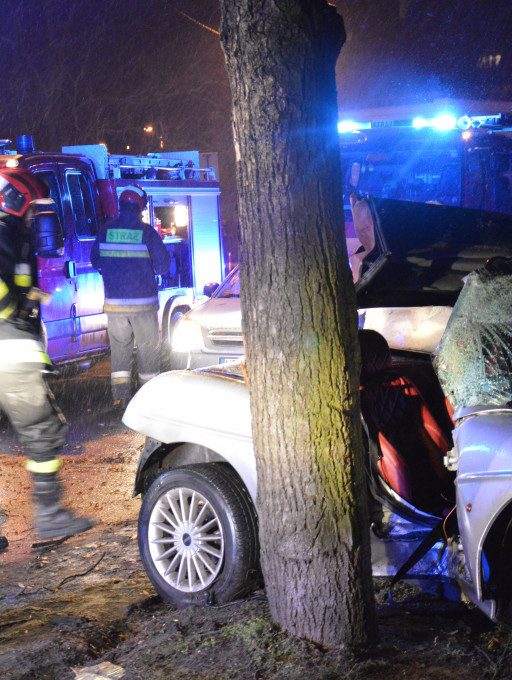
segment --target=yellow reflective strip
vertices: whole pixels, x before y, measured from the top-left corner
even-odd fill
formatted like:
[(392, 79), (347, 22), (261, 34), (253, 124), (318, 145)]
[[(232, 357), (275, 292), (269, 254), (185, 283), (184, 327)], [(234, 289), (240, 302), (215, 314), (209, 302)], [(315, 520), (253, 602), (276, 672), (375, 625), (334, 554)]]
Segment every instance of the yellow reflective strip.
[(58, 459), (53, 459), (53, 460), (42, 462), (38, 462), (33, 460), (29, 460), (25, 463), (25, 467), (28, 471), (36, 473), (45, 474), (49, 474), (55, 472), (59, 469), (61, 465), (61, 461)]
[(149, 304), (143, 305), (115, 305), (104, 303), (104, 311), (114, 313), (133, 313), (149, 311), (152, 311), (156, 308), (157, 302)]
[(15, 303), (11, 303), (11, 304), (1, 311), (0, 312), (0, 318), (5, 319), (9, 318), (15, 311), (16, 309), (16, 305)]
[(14, 278), (14, 282), (16, 286), (23, 287), (31, 287), (32, 283), (32, 277), (29, 275), (16, 274)]
[(111, 378), (111, 384), (116, 385), (121, 384), (125, 384), (131, 382), (131, 377), (120, 377), (116, 378)]
[(0, 365), (6, 365), (31, 363), (40, 364), (46, 364), (51, 365), (51, 361), (45, 352), (40, 342), (36, 340), (10, 339), (0, 340)]
[(9, 288), (6, 283), (0, 280), (0, 299), (1, 299), (7, 295), (9, 291)]
[[(48, 355), (43, 352), (24, 351), (23, 350), (16, 352), (10, 352), (7, 354), (3, 354), (0, 358), (0, 366), (19, 364), (40, 364), (51, 365), (51, 361), (48, 356)], [(0, 348), (1, 350), (1, 343)]]

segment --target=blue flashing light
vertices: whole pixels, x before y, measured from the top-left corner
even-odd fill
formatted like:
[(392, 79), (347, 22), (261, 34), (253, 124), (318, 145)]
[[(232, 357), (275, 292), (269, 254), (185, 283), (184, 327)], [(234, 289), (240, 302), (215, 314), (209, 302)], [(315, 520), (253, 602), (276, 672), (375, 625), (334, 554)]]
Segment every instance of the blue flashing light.
[(419, 118), (413, 119), (412, 124), (414, 128), (421, 129), (427, 127), (434, 128), (440, 130), (450, 130), (455, 128), (457, 124), (457, 121), (455, 117), (449, 114), (445, 114), (431, 119)]
[(447, 113), (431, 118), (419, 117), (407, 120), (392, 120), (365, 122), (359, 122), (348, 120), (343, 120), (338, 123), (338, 129), (339, 133), (345, 133), (371, 129), (396, 128), (411, 128), (419, 129), (428, 128), (441, 131), (458, 129), (464, 131), (472, 129), (484, 128), (489, 129), (512, 129), (512, 116), (499, 114), (475, 116), (470, 116), (464, 115), (457, 118), (451, 114)]
[(352, 132), (364, 129), (369, 129), (371, 124), (368, 122), (359, 122), (346, 120), (338, 122), (338, 132), (341, 133)]
[(457, 122), (455, 117), (449, 114), (445, 114), (433, 119), (433, 127), (440, 130), (447, 130), (454, 129)]
[(413, 127), (419, 129), (430, 126), (429, 121), (423, 118), (414, 118), (412, 122)]

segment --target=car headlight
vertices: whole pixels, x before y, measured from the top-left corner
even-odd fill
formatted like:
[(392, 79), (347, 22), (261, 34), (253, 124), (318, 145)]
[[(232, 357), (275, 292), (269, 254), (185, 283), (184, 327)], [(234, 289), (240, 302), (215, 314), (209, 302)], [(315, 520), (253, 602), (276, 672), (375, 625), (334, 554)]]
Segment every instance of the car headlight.
[(201, 349), (204, 347), (200, 324), (191, 319), (183, 318), (178, 321), (178, 322), (172, 336), (172, 350), (179, 352), (189, 352)]

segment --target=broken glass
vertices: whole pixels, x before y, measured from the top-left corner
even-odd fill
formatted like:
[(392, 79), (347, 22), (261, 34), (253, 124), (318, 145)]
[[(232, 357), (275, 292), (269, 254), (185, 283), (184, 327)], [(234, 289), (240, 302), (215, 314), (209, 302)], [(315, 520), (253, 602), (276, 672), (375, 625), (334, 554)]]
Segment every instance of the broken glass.
[(512, 272), (510, 260), (508, 266), (506, 273), (487, 266), (468, 275), (436, 352), (434, 365), (444, 393), (453, 408), (490, 405), (507, 405), (512, 399)]

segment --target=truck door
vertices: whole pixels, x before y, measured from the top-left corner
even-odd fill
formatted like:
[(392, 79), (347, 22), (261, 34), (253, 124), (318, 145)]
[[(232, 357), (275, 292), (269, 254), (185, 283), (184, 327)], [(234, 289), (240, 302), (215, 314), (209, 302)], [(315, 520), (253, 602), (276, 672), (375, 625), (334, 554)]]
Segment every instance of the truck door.
[(97, 349), (104, 349), (108, 347), (106, 316), (103, 312), (104, 295), (101, 275), (91, 266), (91, 249), (98, 231), (99, 200), (94, 191), (91, 179), (87, 173), (74, 169), (66, 170), (66, 179), (74, 222), (73, 247), (74, 271), (69, 274), (73, 278), (76, 292), (75, 303), (75, 334), (79, 353), (87, 353)]
[(56, 362), (69, 360), (75, 357), (78, 351), (78, 344), (74, 341), (75, 333), (75, 325), (74, 312), (76, 305), (76, 292), (74, 279), (68, 275), (69, 264), (73, 259), (73, 241), (71, 234), (69, 208), (63, 200), (63, 188), (60, 183), (57, 168), (45, 164), (45, 170), (33, 169), (34, 173), (48, 184), (51, 196), (55, 202), (63, 232), (64, 242), (64, 252), (61, 257), (47, 258), (38, 258), (38, 287), (52, 295), (49, 304), (41, 306), (41, 315), (44, 333), (49, 355)]

